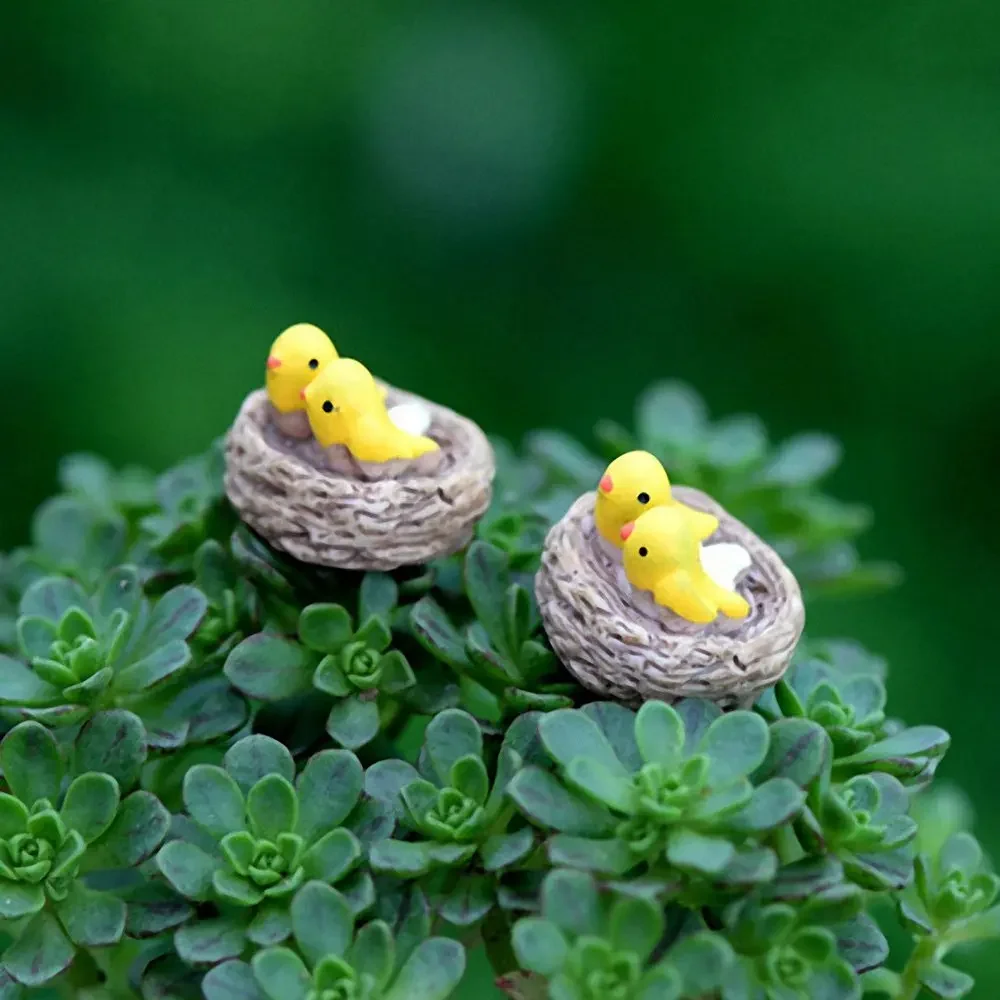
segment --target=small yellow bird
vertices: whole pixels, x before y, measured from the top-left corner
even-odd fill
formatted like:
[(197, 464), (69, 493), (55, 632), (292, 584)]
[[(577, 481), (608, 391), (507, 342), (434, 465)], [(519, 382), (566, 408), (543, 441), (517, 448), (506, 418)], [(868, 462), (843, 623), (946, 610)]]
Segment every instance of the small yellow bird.
[(686, 620), (696, 623), (711, 623), (720, 611), (728, 617), (736, 619), (746, 617), (750, 610), (748, 602), (738, 594), (719, 585), (706, 571), (702, 564), (701, 539), (695, 531), (683, 505), (675, 503), (654, 508), (645, 512), (633, 523), (627, 523), (621, 528), (620, 537), (624, 544), (623, 561), (626, 578), (637, 589), (651, 592), (656, 603), (668, 608)]
[(341, 358), (327, 364), (303, 391), (306, 411), (313, 434), (321, 446), (344, 445), (357, 460), (367, 462), (383, 462), (399, 459), (412, 459), (439, 449), (438, 444), (429, 437), (411, 434), (393, 423), (385, 404), (385, 395), (366, 367), (354, 359)]
[(661, 462), (648, 451), (633, 451), (621, 455), (608, 466), (599, 483), (594, 514), (596, 527), (603, 538), (618, 548), (622, 547), (621, 529), (647, 511), (660, 506), (672, 506), (680, 509), (690, 521), (694, 533), (701, 539), (708, 538), (719, 527), (717, 518), (682, 504), (672, 496), (669, 478)]
[(321, 369), (340, 356), (327, 334), (313, 324), (301, 323), (289, 327), (280, 334), (272, 344), (266, 364), (266, 387), (269, 398), (276, 412), (276, 422), (284, 433), (297, 438), (308, 438), (311, 432), (308, 419), (305, 413), (304, 390), (316, 376)]

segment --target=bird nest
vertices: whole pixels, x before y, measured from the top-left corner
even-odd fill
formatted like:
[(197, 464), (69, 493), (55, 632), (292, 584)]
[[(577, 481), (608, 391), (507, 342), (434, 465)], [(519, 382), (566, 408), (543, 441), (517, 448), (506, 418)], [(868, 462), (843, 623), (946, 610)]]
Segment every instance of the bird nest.
[(594, 493), (583, 494), (548, 534), (535, 589), (547, 634), (556, 653), (578, 681), (593, 692), (633, 705), (652, 698), (672, 702), (685, 697), (705, 698), (725, 708), (750, 706), (761, 691), (774, 684), (786, 670), (804, 626), (804, 609), (798, 582), (773, 549), (701, 491), (678, 486), (673, 493), (680, 502), (719, 517), (720, 527), (707, 543), (732, 542), (745, 548), (753, 561), (736, 586), (752, 607), (747, 618), (738, 621), (720, 616), (709, 625), (696, 625), (655, 604), (649, 595), (635, 591), (624, 579), (620, 554), (600, 538), (593, 523)]
[(471, 540), (475, 524), (489, 506), (495, 467), (493, 452), (482, 430), (473, 422), (444, 407), (388, 385), (388, 406), (417, 402), (429, 410), (431, 421), (427, 434), (439, 443), (440, 450), (413, 460), (378, 463), (359, 463), (341, 446), (324, 450), (313, 438), (298, 440), (281, 433), (272, 419), (273, 410), (264, 390), (253, 391), (246, 399), (227, 437), (225, 486), (228, 497), (243, 520), (275, 547), (306, 563), (358, 570), (389, 570), (406, 565), (415, 565), (459, 551)]

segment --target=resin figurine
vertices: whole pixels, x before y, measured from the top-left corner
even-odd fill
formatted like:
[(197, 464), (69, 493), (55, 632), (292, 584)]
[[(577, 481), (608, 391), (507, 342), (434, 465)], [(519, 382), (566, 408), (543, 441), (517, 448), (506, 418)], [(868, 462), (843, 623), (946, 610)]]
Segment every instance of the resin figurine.
[(786, 671), (804, 626), (804, 609), (797, 581), (776, 552), (705, 493), (681, 486), (673, 488), (661, 463), (648, 452), (630, 452), (611, 463), (594, 490), (581, 496), (547, 536), (534, 584), (547, 635), (560, 659), (581, 683), (599, 695), (634, 704), (653, 698), (672, 701), (692, 696), (712, 700), (724, 708), (749, 706)]
[(266, 363), (266, 386), (268, 397), (274, 409), (275, 422), (283, 434), (300, 439), (308, 438), (312, 434), (306, 413), (303, 392), (323, 367), (338, 358), (338, 353), (329, 336), (313, 324), (301, 323), (286, 328), (273, 342)]
[[(666, 607), (692, 623), (710, 623), (721, 613), (733, 619), (745, 618), (750, 610), (746, 600), (731, 590), (719, 585), (704, 568), (700, 543), (706, 535), (696, 533), (692, 522), (685, 515), (686, 508), (676, 502), (647, 511), (621, 529), (621, 537), (624, 543), (623, 560), (626, 579), (637, 589), (651, 592), (656, 603)], [(719, 524), (713, 517), (712, 533)]]
[(267, 365), (266, 387), (248, 395), (226, 439), (226, 493), (242, 519), (272, 545), (305, 562), (353, 570), (384, 570), (419, 565), (455, 552), (467, 545), (490, 502), (496, 463), (489, 442), (476, 423), (446, 408), (377, 380), (360, 361), (341, 357), (323, 331), (304, 323), (285, 330), (272, 346)]
[(327, 364), (302, 392), (309, 424), (317, 441), (324, 448), (342, 444), (355, 459), (364, 462), (383, 462), (415, 459), (440, 449), (438, 443), (424, 435), (413, 434), (399, 426), (391, 418), (385, 402), (385, 395), (365, 366), (353, 359), (339, 359)]

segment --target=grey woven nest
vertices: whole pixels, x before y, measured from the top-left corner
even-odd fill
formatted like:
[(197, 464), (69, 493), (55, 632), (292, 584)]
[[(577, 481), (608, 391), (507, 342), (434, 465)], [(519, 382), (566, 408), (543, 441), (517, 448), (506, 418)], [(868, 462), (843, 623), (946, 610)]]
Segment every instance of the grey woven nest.
[(281, 433), (272, 422), (272, 409), (264, 389), (248, 395), (227, 437), (225, 489), (241, 518), (275, 547), (304, 562), (355, 570), (390, 570), (406, 565), (417, 565), (462, 549), (471, 539), (475, 524), (489, 506), (495, 466), (493, 453), (485, 435), (475, 423), (446, 408), (389, 386), (387, 405), (418, 402), (432, 413), (428, 435), (438, 442), (441, 450), (414, 460), (374, 464), (357, 463), (344, 448), (322, 449), (314, 439), (296, 440)]
[(691, 623), (655, 604), (649, 595), (633, 591), (623, 579), (620, 554), (600, 538), (593, 523), (594, 493), (583, 494), (549, 533), (536, 579), (536, 591), (547, 634), (556, 653), (578, 681), (593, 692), (633, 705), (652, 698), (672, 702), (685, 697), (706, 698), (725, 708), (749, 707), (761, 691), (774, 684), (786, 670), (804, 626), (804, 609), (798, 582), (776, 553), (751, 531), (701, 491), (680, 487), (673, 490), (677, 500), (720, 518), (720, 529), (705, 544), (735, 542), (747, 550), (753, 562), (736, 586), (752, 607), (748, 618), (737, 621), (720, 616), (708, 626)]

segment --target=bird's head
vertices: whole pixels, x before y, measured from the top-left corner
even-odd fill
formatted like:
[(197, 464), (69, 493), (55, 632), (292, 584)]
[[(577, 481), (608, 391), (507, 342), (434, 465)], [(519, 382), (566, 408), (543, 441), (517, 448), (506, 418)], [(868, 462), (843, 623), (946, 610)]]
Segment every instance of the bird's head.
[(659, 460), (647, 451), (634, 451), (622, 455), (610, 463), (598, 484), (598, 499), (600, 503), (610, 505), (623, 521), (632, 521), (649, 509), (669, 503), (671, 499), (671, 490), (668, 476)]
[(272, 344), (266, 364), (266, 374), (267, 388), (273, 404), (283, 413), (302, 409), (304, 404), (302, 393), (322, 368), (339, 357), (336, 349), (328, 336), (317, 327), (303, 322), (285, 329)]
[(663, 506), (648, 510), (632, 522), (626, 523), (621, 530), (624, 569), (629, 580), (640, 589), (651, 590), (662, 576), (680, 567), (686, 566), (690, 560), (698, 558), (698, 543), (675, 506)]
[(355, 359), (339, 358), (322, 367), (316, 377), (302, 390), (302, 400), (314, 435), (323, 447), (341, 442), (343, 431), (350, 422), (367, 413), (385, 407), (382, 393), (368, 369)]

